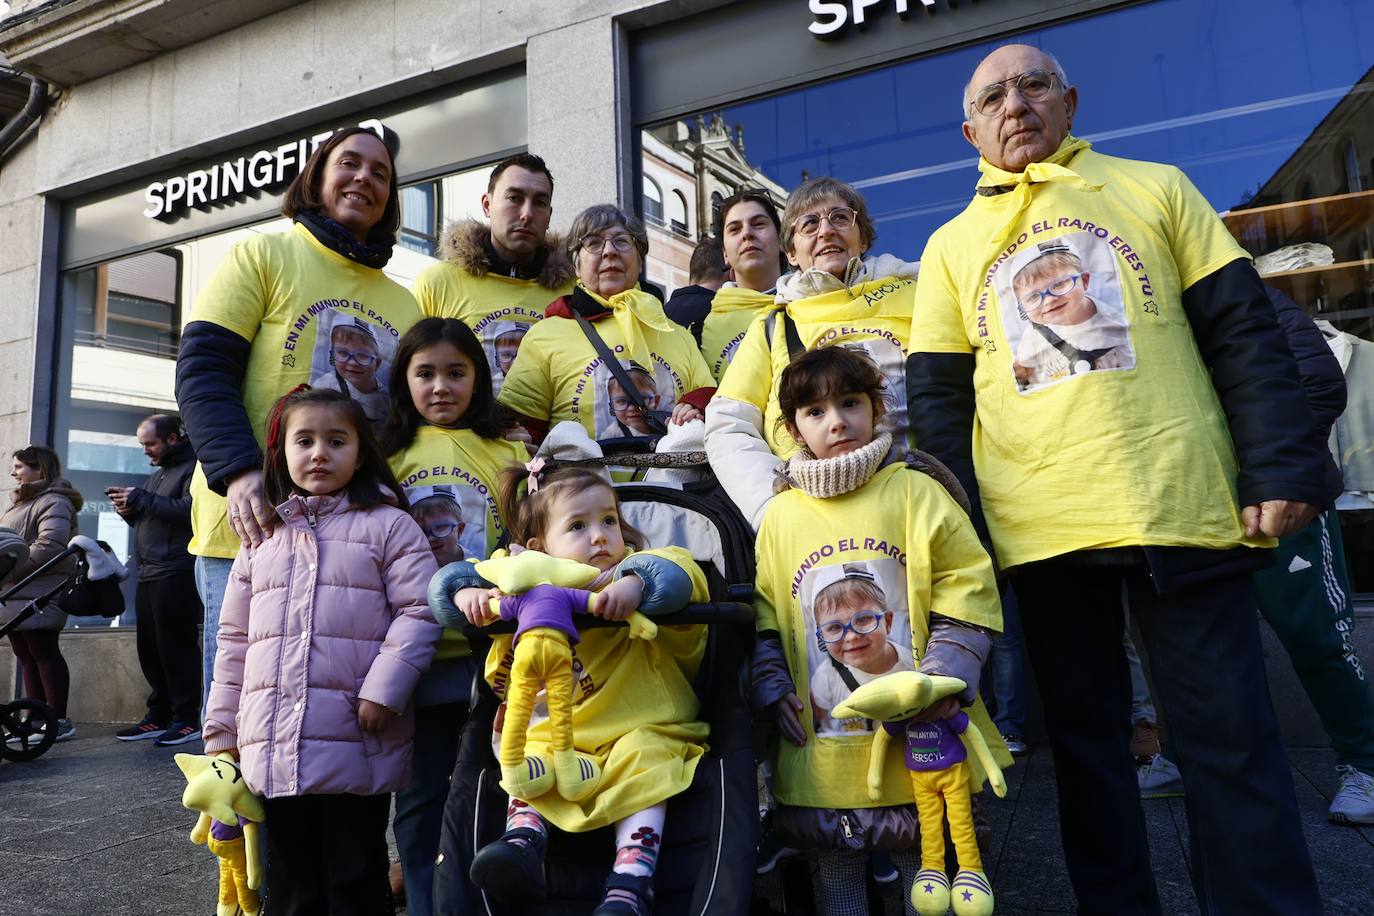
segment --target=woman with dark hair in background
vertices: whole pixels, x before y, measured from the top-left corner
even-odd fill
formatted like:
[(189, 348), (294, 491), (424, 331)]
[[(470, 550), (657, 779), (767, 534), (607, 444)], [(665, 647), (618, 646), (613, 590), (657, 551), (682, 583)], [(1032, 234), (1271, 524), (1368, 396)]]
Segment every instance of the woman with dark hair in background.
[[(0, 528), (14, 529), (29, 546), (28, 561), (13, 571), (11, 579), (20, 580), (64, 550), (70, 538), (77, 533), (77, 513), (84, 502), (81, 496), (61, 474), (60, 460), (51, 447), (32, 445), (14, 452), (10, 474), (16, 484), (12, 505), (0, 518)], [(67, 664), (59, 649), (59, 637), (67, 616), (55, 601), (22, 623), (8, 636), (22, 671), (25, 696), (36, 699), (51, 707), (59, 718), (56, 741), (73, 737), (76, 729), (66, 715), (70, 679)], [(0, 612), (0, 622), (9, 620), (31, 600), (47, 593), (75, 571), (76, 558), (69, 558), (47, 574), (26, 585)]]
[(256, 546), (271, 535), (274, 508), (263, 495), (262, 443), (268, 412), (276, 400), (297, 385), (333, 372), (339, 359), (332, 340), (335, 327), (365, 328), (377, 344), (375, 353), (358, 348), (349, 358), (382, 379), (400, 336), (421, 317), (411, 293), (384, 275), (401, 221), (393, 135), (384, 140), (368, 128), (338, 130), (316, 149), (284, 194), (282, 213), (295, 222), (287, 232), (254, 235), (234, 246), (195, 303), (181, 341), (176, 374), (176, 396), (200, 462), (192, 483), (194, 536), (188, 549), (197, 556), (196, 580), (205, 608), (205, 696), (209, 693), (220, 607), (232, 561), (241, 545)]

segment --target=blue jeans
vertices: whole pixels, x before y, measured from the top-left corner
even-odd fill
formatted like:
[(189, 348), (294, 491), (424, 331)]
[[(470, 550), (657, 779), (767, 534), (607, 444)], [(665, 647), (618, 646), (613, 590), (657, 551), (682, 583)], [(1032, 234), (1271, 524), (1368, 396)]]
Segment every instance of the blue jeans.
[(204, 608), (204, 626), (202, 644), (203, 672), (202, 685), (202, 723), (212, 683), (216, 650), (216, 640), (220, 617), (220, 613), (233, 560), (221, 558), (197, 556), (194, 570), (195, 586)]
[(1124, 631), (1123, 646), (1130, 672), (1132, 693), (1131, 712), (1132, 725), (1143, 722), (1152, 725), (1158, 725), (1157, 713), (1153, 703), (1143, 665), (1134, 644), (1128, 622)]
[(1013, 590), (1007, 587), (1002, 594), (1003, 631), (991, 635), (992, 649), (988, 663), (990, 677), (984, 680), (982, 693), (986, 705), (994, 711), (993, 720), (999, 732), (1004, 735), (1024, 735), (1026, 710), (1025, 697), (1025, 664), (1022, 652), (1022, 632), (1017, 599)]
[(434, 912), (434, 876), (445, 804), (449, 790), (449, 782), (456, 760), (460, 735), (468, 712), (468, 702), (421, 707), (416, 709), (411, 782), (396, 793), (393, 827), (404, 880), (407, 912), (411, 916), (431, 916)]

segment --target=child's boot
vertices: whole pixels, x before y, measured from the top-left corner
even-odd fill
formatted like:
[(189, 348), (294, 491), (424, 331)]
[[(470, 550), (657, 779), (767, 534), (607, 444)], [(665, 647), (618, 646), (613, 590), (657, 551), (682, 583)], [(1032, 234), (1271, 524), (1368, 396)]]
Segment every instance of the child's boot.
[(958, 916), (990, 916), (994, 911), (994, 894), (985, 873), (979, 870), (962, 869), (956, 873), (951, 894), (954, 913)]
[(501, 786), (510, 796), (527, 801), (538, 797), (549, 791), (555, 784), (555, 771), (546, 758), (538, 756), (526, 756), (523, 761), (512, 766), (501, 765)]
[(947, 875), (942, 871), (934, 869), (923, 869), (916, 874), (911, 891), (911, 900), (913, 907), (920, 916), (946, 916), (950, 906), (950, 885)]
[(553, 751), (554, 764), (553, 770), (559, 795), (570, 801), (578, 801), (590, 795), (598, 787), (601, 776), (600, 766), (588, 756), (578, 754), (571, 749)]
[(649, 916), (653, 912), (654, 896), (652, 875), (646, 876), (634, 875), (612, 872), (607, 879), (601, 903), (593, 913), (593, 916)]
[(547, 837), (541, 831), (523, 827), (509, 829), (497, 840), (488, 844), (476, 853), (471, 864), (469, 876), (475, 885), (500, 900), (510, 902), (543, 901), (546, 895), (544, 860)]

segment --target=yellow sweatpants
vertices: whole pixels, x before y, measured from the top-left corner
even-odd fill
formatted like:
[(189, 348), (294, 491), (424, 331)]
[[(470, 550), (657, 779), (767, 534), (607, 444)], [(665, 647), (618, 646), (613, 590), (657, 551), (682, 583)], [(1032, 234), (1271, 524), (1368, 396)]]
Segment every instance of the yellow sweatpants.
[(968, 764), (961, 762), (951, 767), (936, 771), (911, 771), (910, 775), (920, 823), (922, 846), (922, 869), (945, 870), (944, 821), (947, 815), (960, 869), (982, 871), (983, 867), (975, 836), (971, 807)]

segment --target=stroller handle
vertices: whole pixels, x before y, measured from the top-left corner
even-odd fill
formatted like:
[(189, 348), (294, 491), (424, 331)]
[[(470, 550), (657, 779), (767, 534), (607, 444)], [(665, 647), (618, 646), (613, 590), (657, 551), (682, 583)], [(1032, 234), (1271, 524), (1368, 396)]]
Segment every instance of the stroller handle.
[[(0, 626), (0, 637), (7, 635), (10, 631), (48, 605), (71, 585), (71, 576), (67, 576), (63, 581), (43, 595), (33, 599), (11, 619)], [(84, 562), (84, 551), (78, 547), (69, 546), (14, 584), (0, 596), (0, 608), (26, 586), (71, 556), (78, 555), (83, 558), (80, 562)]]

